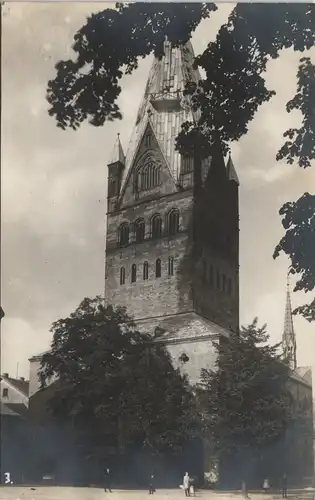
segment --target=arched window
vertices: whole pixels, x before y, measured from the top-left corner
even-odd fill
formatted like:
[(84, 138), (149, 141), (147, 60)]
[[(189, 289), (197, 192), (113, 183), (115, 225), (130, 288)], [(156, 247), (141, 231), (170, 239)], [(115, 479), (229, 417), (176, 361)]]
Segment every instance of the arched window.
[(193, 158), (185, 155), (186, 156), (182, 156), (182, 169), (181, 173), (184, 174), (190, 173), (193, 169)]
[(143, 267), (143, 280), (148, 280), (148, 262), (144, 262)]
[(156, 278), (162, 277), (161, 276), (161, 260), (159, 259), (156, 260), (155, 270), (155, 274)]
[(120, 285), (124, 285), (125, 283), (125, 269), (126, 268), (122, 267), (120, 269)]
[(135, 232), (136, 242), (139, 243), (145, 240), (145, 223), (143, 219), (138, 219), (135, 223)]
[(151, 147), (152, 141), (152, 137), (151, 133), (147, 133), (145, 139), (145, 143), (146, 147)]
[(169, 276), (173, 276), (174, 272), (174, 259), (173, 257), (169, 257), (168, 262), (168, 274)]
[(129, 241), (129, 227), (128, 223), (122, 223), (119, 230), (119, 242), (120, 246), (124, 246), (128, 245)]
[(136, 282), (136, 278), (137, 272), (136, 264), (133, 264), (131, 270), (131, 283)]
[(160, 167), (156, 163), (151, 160), (148, 160), (143, 167), (139, 170), (138, 177), (138, 187), (142, 190), (147, 190), (157, 186), (160, 184)]
[(162, 220), (159, 214), (157, 214), (153, 216), (151, 220), (151, 232), (152, 238), (156, 238), (161, 237), (162, 231)]
[(174, 209), (170, 211), (168, 215), (168, 231), (169, 235), (173, 235), (177, 233), (179, 230), (179, 213), (177, 209)]
[(149, 172), (148, 165), (147, 165), (143, 167), (140, 174), (141, 175), (140, 186), (141, 190), (147, 190), (149, 186)]
[(153, 175), (152, 182), (153, 187), (160, 185), (160, 169), (158, 165), (155, 165), (153, 169)]

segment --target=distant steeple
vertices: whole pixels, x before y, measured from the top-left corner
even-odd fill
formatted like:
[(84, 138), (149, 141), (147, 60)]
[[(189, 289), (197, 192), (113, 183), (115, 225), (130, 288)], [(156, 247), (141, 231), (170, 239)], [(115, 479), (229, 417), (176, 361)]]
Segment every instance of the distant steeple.
[(287, 276), (287, 282), (286, 303), (285, 307), (284, 328), (282, 337), (283, 353), (285, 357), (289, 362), (291, 369), (295, 370), (297, 366), (296, 351), (296, 339), (293, 322), (292, 313), (290, 290), (289, 273)]
[(123, 149), (121, 143), (120, 139), (120, 135), (118, 132), (117, 137), (117, 138), (115, 142), (114, 147), (110, 156), (108, 163), (108, 165), (113, 165), (111, 164), (119, 163), (124, 166), (125, 164), (125, 157)]
[(231, 153), (229, 153), (229, 156), (226, 168), (227, 170), (228, 179), (231, 181), (233, 181), (239, 185), (239, 179), (231, 157)]

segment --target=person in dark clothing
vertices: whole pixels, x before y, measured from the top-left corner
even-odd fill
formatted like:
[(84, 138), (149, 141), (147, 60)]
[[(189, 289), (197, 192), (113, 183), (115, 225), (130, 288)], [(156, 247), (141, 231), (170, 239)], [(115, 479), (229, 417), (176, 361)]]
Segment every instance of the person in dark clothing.
[(104, 474), (104, 491), (107, 492), (107, 489), (110, 493), (112, 492), (111, 487), (111, 473), (109, 468), (106, 468)]
[(282, 479), (282, 498), (287, 498), (287, 489), (288, 485), (287, 474), (283, 474)]
[(151, 474), (150, 478), (149, 487), (149, 494), (153, 494), (156, 490), (155, 489), (155, 481), (154, 474)]

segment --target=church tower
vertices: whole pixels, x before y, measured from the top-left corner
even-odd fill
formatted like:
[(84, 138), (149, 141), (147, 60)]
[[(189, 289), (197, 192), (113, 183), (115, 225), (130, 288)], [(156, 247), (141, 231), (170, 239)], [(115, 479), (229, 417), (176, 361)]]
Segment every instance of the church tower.
[(284, 328), (282, 338), (283, 352), (285, 359), (287, 359), (292, 370), (296, 370), (297, 366), (296, 345), (296, 337), (293, 323), (291, 302), (290, 291), (289, 274), (287, 277), (287, 282), (286, 303), (285, 307)]
[(174, 48), (165, 40), (163, 57), (154, 60), (139, 109), (126, 159), (120, 143), (113, 148), (116, 152), (108, 167), (109, 180), (106, 247), (105, 302), (115, 305), (126, 306), (128, 313), (134, 317), (138, 328), (152, 334), (156, 341), (166, 344), (173, 358), (196, 383), (201, 368), (211, 368), (215, 359), (212, 339), (238, 332), (239, 324), (239, 202), (238, 198), (239, 182), (231, 156), (226, 163), (219, 144), (211, 157), (201, 161), (188, 156), (183, 156), (175, 149), (175, 140), (184, 121), (198, 121), (198, 112), (193, 110), (189, 98), (182, 92), (188, 82), (199, 83), (200, 73), (193, 67), (194, 57), (191, 43)]

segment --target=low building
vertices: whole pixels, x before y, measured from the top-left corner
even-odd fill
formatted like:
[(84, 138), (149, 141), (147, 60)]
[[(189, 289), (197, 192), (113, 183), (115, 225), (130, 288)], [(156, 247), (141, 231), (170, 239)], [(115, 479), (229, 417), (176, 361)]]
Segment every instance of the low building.
[(296, 334), (294, 328), (289, 283), (287, 283), (287, 288), (284, 327), (282, 339), (284, 357), (288, 360), (292, 371), (290, 379), (290, 389), (293, 399), (293, 408), (294, 420), (287, 431), (283, 453), (283, 468), (287, 473), (293, 485), (309, 486), (313, 486), (314, 470), (313, 427), (313, 401), (312, 378), (312, 369), (309, 367), (299, 367), (297, 364), (297, 349)]
[(6, 404), (23, 404), (26, 408), (28, 407), (29, 393), (29, 381), (22, 377), (18, 378), (14, 378), (10, 377), (8, 373), (3, 373), (0, 378), (1, 401)]
[(0, 400), (1, 435), (1, 482), (7, 484), (15, 483), (20, 484), (24, 482), (24, 473), (28, 458), (27, 450), (28, 446), (27, 435), (28, 437), (26, 418), (27, 407), (20, 403), (11, 403), (6, 404)]

